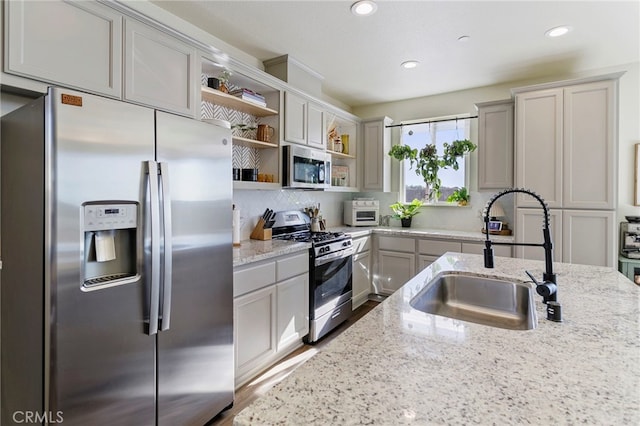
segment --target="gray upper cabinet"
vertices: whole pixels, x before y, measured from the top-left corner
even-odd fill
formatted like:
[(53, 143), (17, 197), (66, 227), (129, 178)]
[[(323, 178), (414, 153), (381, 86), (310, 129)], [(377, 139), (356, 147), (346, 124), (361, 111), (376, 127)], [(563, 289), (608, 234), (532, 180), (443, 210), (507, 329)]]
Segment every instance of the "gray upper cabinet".
[(84, 1), (45, 1), (13, 0), (4, 2), (5, 12), (5, 53), (4, 72), (68, 87), (81, 89), (114, 97), (120, 97), (122, 84), (122, 15), (100, 3)]
[(200, 61), (197, 49), (173, 37), (147, 25), (127, 18), (125, 25), (125, 100), (159, 108), (191, 117), (195, 117), (198, 110), (200, 83)]
[(320, 149), (325, 149), (324, 111), (322, 107), (311, 102), (303, 97), (287, 91), (285, 92), (284, 125), (284, 139), (288, 142), (301, 144)]
[(295, 95), (289, 92), (285, 92), (285, 114), (284, 118), (285, 124), (285, 128), (284, 139), (287, 141), (302, 144), (306, 144), (306, 106), (307, 102), (304, 98)]
[(514, 103), (512, 99), (492, 102), (478, 103), (476, 107), (478, 111), (478, 190), (511, 188), (513, 185), (514, 155)]
[[(516, 93), (516, 186), (533, 189), (553, 208), (612, 209), (616, 207), (617, 184), (616, 180), (617, 144), (617, 78), (520, 93)], [(517, 207), (537, 207), (536, 201), (518, 195)]]
[(390, 129), (385, 126), (392, 124), (392, 120), (388, 117), (377, 118), (363, 121), (363, 153), (362, 157), (363, 177), (362, 189), (366, 191), (371, 191), (390, 192), (391, 188), (391, 157), (387, 154), (391, 148), (391, 134)]

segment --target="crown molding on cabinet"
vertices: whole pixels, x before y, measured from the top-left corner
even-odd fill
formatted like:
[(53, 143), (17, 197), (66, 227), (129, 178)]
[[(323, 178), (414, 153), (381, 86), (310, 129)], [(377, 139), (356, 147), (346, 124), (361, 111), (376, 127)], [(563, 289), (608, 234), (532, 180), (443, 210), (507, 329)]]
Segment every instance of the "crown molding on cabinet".
[(552, 82), (531, 85), (511, 89), (512, 97), (519, 93), (563, 87), (572, 85), (590, 83), (605, 80), (616, 80), (626, 73), (626, 71), (621, 71), (602, 75), (598, 75)]

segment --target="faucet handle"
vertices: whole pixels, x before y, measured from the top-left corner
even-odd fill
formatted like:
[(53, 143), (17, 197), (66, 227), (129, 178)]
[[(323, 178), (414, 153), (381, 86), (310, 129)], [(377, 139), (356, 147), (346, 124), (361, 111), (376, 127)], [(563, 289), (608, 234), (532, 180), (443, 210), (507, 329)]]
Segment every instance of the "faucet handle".
[(548, 281), (541, 282), (537, 281), (535, 277), (528, 271), (525, 270), (525, 272), (531, 279), (536, 286), (536, 292), (541, 296), (543, 296), (543, 303), (546, 303), (550, 301), (556, 301), (555, 297), (551, 297), (557, 292), (557, 286), (555, 283)]

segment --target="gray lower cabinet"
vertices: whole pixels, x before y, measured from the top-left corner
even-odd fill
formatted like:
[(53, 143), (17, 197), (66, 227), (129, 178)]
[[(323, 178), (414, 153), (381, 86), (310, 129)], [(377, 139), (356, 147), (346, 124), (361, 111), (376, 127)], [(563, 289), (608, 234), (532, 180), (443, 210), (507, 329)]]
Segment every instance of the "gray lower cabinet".
[(462, 252), (462, 244), (460, 241), (427, 239), (420, 239), (418, 242), (418, 272), (421, 271), (432, 263), (445, 253), (448, 252)]
[(235, 378), (236, 388), (241, 386), (263, 370), (302, 345), (302, 338), (309, 332), (309, 289), (308, 252), (303, 252), (238, 267), (234, 269), (234, 330), (235, 352)]
[[(617, 253), (614, 244), (617, 228), (614, 211), (550, 209), (550, 227), (552, 235), (554, 261), (560, 262), (615, 267), (617, 259)], [(516, 213), (517, 235), (522, 243), (543, 243), (543, 237), (541, 224), (543, 219), (542, 209), (517, 208)], [(516, 248), (516, 257), (520, 258), (540, 260), (544, 260), (544, 250), (539, 247), (525, 247), (521, 246)]]
[[(462, 253), (475, 254), (483, 255), (484, 253), (485, 243), (468, 242), (464, 242), (462, 245)], [(494, 256), (505, 257), (513, 257), (513, 253), (512, 246), (498, 245), (493, 245)]]
[(416, 261), (415, 241), (413, 238), (382, 236), (376, 235), (377, 247), (377, 272), (374, 276), (373, 281), (373, 285), (375, 293), (382, 294), (391, 294), (400, 288), (415, 275), (416, 271), (415, 265)]
[(364, 303), (368, 298), (368, 296), (371, 292), (371, 253), (370, 249), (372, 236), (368, 235), (352, 239), (355, 252), (353, 259), (353, 272), (352, 276), (353, 294), (353, 309), (355, 309)]
[(3, 2), (5, 17), (5, 53), (4, 72), (62, 86), (80, 89), (119, 98), (122, 91), (122, 15), (110, 8), (97, 2), (81, 1), (46, 1), (13, 0)]
[[(478, 254), (483, 254), (484, 242), (449, 239), (413, 238), (376, 235), (375, 265), (372, 266), (374, 271), (371, 281), (374, 293), (381, 294), (390, 294), (394, 292), (421, 271), (447, 252)], [(512, 246), (494, 246), (494, 256), (512, 257)]]

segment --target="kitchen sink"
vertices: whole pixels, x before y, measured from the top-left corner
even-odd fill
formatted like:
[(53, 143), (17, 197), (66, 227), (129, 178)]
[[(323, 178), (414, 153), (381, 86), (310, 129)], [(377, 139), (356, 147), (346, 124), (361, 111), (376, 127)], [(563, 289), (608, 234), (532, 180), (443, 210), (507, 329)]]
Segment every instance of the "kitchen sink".
[(527, 330), (534, 329), (537, 325), (537, 316), (535, 310), (533, 289), (525, 284), (467, 274), (453, 273), (445, 273), (437, 276), (419, 293), (409, 302), (412, 307), (423, 312), (500, 328), (515, 330)]

